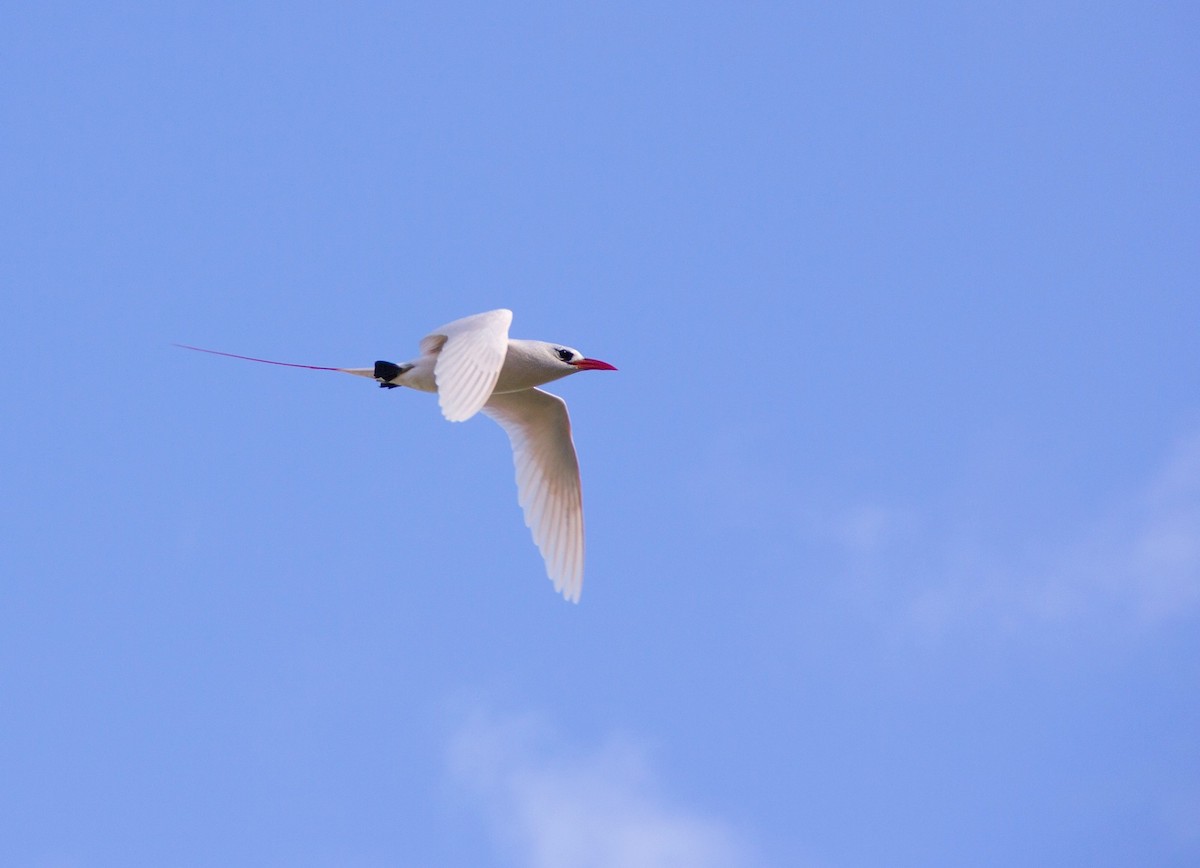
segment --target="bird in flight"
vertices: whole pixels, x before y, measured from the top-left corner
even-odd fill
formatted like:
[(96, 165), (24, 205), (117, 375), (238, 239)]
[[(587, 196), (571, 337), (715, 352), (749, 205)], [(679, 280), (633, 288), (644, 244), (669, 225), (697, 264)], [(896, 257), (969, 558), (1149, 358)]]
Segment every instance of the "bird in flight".
[(519, 501), (554, 586), (568, 601), (579, 602), (583, 578), (584, 530), (579, 469), (565, 401), (537, 387), (585, 370), (617, 370), (613, 365), (584, 356), (572, 347), (540, 341), (508, 338), (513, 312), (502, 308), (461, 318), (432, 331), (419, 344), (420, 356), (402, 364), (379, 360), (370, 368), (340, 368), (280, 362), (178, 344), (182, 348), (251, 361), (314, 370), (335, 371), (373, 379), (383, 388), (407, 387), (436, 394), (444, 417), (451, 422), (465, 421), (480, 411), (495, 420), (507, 433), (513, 450)]

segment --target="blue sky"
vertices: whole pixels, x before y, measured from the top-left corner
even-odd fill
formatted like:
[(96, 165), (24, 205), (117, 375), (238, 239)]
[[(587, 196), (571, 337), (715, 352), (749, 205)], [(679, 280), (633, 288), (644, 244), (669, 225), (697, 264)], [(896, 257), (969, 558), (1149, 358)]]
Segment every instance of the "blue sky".
[[(1192, 4), (103, 4), (9, 4), (0, 17), (5, 76), (0, 80), (5, 443), (0, 628), (0, 833), (6, 864), (25, 866), (701, 866), (1195, 865), (1200, 858), (1200, 247), (1200, 18)], [(172, 341), (306, 363), (353, 366), (408, 358), (431, 327), (501, 305), (515, 310), (513, 336), (562, 341), (621, 369), (564, 380), (582, 466), (589, 536), (585, 591), (578, 607), (555, 596), (519, 515), (506, 437), (486, 418), (448, 425), (430, 397), (349, 378), (183, 353)]]

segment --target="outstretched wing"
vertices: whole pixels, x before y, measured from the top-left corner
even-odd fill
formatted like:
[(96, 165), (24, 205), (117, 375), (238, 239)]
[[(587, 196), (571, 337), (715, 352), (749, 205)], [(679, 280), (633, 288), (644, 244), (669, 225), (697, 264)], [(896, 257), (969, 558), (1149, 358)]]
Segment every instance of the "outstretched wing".
[(584, 553), (584, 531), (580, 476), (566, 405), (561, 398), (538, 389), (493, 395), (482, 408), (484, 413), (499, 423), (509, 436), (513, 451), (520, 504), (524, 511), (525, 520), (544, 559), (548, 575), (567, 600), (578, 602), (582, 586)]
[(443, 416), (450, 421), (464, 421), (477, 413), (491, 396), (506, 356), (512, 312), (505, 308), (461, 318), (437, 329), (421, 340), (420, 347), (422, 354), (436, 355), (434, 374)]

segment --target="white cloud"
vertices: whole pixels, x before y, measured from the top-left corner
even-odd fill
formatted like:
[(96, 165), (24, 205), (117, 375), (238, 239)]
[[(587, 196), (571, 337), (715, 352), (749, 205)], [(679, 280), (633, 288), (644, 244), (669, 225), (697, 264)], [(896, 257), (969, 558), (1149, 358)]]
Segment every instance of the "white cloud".
[[(1020, 634), (1032, 628), (1131, 631), (1151, 629), (1200, 614), (1200, 430), (1180, 439), (1144, 481), (1107, 503), (1075, 503), (1055, 534), (1033, 525), (1022, 512), (1051, 482), (1037, 479), (1021, 459), (1020, 450), (1002, 437), (983, 454), (966, 453), (960, 470), (942, 490), (917, 490), (917, 500), (898, 491), (876, 491), (871, 499), (841, 500), (809, 493), (779, 468), (765, 432), (726, 425), (712, 432), (691, 462), (682, 484), (710, 521), (752, 536), (757, 570), (795, 576), (804, 588), (833, 588), (884, 631), (925, 641), (961, 632)], [(816, 591), (809, 591), (803, 604), (812, 608)], [(1024, 493), (1009, 477), (1026, 480)], [(1056, 499), (1069, 505), (1069, 494)]]
[(1136, 584), (1141, 613), (1147, 618), (1161, 618), (1194, 611), (1200, 601), (1200, 434), (1179, 445), (1162, 471), (1143, 497), (1128, 558), (1128, 569)]
[(449, 767), (456, 784), (469, 790), (482, 807), (498, 844), (511, 850), (517, 864), (537, 868), (738, 868), (753, 864), (746, 844), (728, 823), (689, 811), (665, 797), (643, 752), (627, 742), (615, 738), (589, 751), (569, 750), (542, 720), (533, 716), (496, 719), (478, 713), (456, 733), (449, 750)]
[(933, 560), (941, 565), (933, 574), (941, 578), (927, 584), (909, 602), (908, 611), (915, 625), (931, 634), (987, 619), (1002, 627), (1018, 628), (1031, 622), (1134, 627), (1148, 627), (1165, 621), (1193, 616), (1200, 607), (1200, 438), (1197, 434), (1180, 442), (1148, 483), (1072, 540), (1033, 540), (1020, 557), (951, 538), (927, 545), (939, 551)]
[(1047, 570), (1033, 582), (1040, 598), (1055, 605), (1043, 605), (1043, 613), (1058, 617), (1086, 616), (1098, 610), (1111, 612), (1128, 621), (1144, 624), (1191, 616), (1200, 602), (1200, 436), (1194, 436), (1178, 444), (1154, 478), (1128, 502), (1111, 511), (1084, 538), (1061, 547)]

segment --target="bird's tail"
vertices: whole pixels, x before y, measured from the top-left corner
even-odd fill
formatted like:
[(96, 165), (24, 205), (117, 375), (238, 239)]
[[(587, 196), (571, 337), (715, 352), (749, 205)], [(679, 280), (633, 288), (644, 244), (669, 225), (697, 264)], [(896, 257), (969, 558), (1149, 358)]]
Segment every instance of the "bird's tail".
[[(370, 372), (362, 375), (372, 377), (379, 382), (382, 388), (394, 388), (402, 384), (393, 381), (412, 368), (412, 364), (400, 365), (387, 361), (380, 360), (375, 363), (374, 367)], [(356, 369), (347, 373), (359, 373)]]
[(247, 356), (182, 344), (174, 344), (174, 346), (195, 351), (243, 360), (274, 365), (314, 370), (341, 372), (373, 379), (378, 378), (377, 370), (381, 364), (388, 365), (399, 370), (399, 366), (391, 365), (391, 363), (377, 363), (375, 367), (369, 368), (345, 368), (292, 363)]

